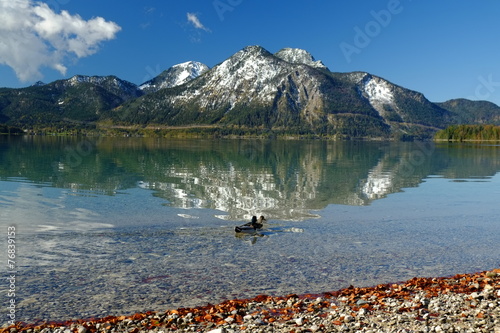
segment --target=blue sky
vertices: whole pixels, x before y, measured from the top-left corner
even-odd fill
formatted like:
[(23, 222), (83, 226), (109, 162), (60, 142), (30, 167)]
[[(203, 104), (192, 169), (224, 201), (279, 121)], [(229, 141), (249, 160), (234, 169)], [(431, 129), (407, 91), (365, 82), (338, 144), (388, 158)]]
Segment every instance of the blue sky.
[[(0, 87), (21, 87), (29, 85), (38, 80), (48, 82), (77, 75), (114, 75), (137, 84), (150, 79), (173, 65), (190, 60), (200, 61), (212, 67), (248, 45), (260, 45), (274, 53), (284, 47), (294, 47), (308, 50), (317, 60), (321, 60), (334, 72), (365, 71), (382, 77), (398, 85), (421, 92), (431, 101), (438, 102), (459, 97), (482, 100), (488, 100), (500, 105), (500, 2), (493, 0), (474, 1), (386, 0), (333, 1), (198, 0), (169, 1), (165, 0), (46, 0), (47, 7), (54, 13), (46, 16), (57, 22), (31, 35), (35, 40), (17, 49), (25, 35), (19, 35), (19, 27), (0, 28)], [(33, 7), (41, 5), (30, 0), (0, 0), (0, 17), (4, 23), (6, 16), (22, 15), (1, 5), (17, 3)], [(26, 62), (39, 70), (38, 74), (30, 75), (35, 69), (26, 72), (18, 55), (25, 55)], [(57, 23), (66, 27), (79, 20), (74, 29), (57, 30)], [(44, 49), (30, 50), (43, 36)], [(17, 77), (14, 67), (23, 74), (24, 82)], [(10, 47), (1, 47), (8, 37)], [(64, 38), (80, 42), (76, 46)], [(77, 30), (86, 22), (89, 28)], [(62, 11), (68, 11), (64, 21)]]

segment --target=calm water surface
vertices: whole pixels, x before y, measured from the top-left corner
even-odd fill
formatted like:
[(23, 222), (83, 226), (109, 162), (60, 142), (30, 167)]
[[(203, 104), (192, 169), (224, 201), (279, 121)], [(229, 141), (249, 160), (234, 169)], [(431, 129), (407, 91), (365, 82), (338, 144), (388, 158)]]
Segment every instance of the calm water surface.
[[(203, 305), (231, 298), (251, 297), (259, 294), (320, 293), (353, 285), (364, 286), (404, 280), (417, 276), (440, 276), (491, 269), (499, 266), (500, 147), (493, 145), (436, 145), (429, 143), (401, 143), (229, 140), (183, 140), (116, 138), (0, 137), (0, 224), (6, 240), (7, 226), (16, 227), (16, 289), (17, 319), (26, 321), (51, 320), (125, 314), (149, 310), (161, 311), (174, 307)], [(258, 236), (235, 237), (234, 226), (262, 213), (270, 222)], [(4, 296), (0, 322), (6, 322), (6, 306), (9, 298)], [(1, 295), (6, 295), (9, 286), (5, 283), (0, 287)], [(7, 276), (7, 265), (1, 265), (2, 275)], [(2, 261), (7, 261), (6, 245)]]

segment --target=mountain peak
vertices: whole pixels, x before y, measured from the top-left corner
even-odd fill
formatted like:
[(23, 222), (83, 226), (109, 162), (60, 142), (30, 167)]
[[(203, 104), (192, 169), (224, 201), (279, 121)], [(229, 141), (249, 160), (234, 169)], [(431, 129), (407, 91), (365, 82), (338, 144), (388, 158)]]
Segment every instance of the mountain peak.
[(139, 89), (147, 93), (154, 92), (164, 88), (170, 88), (184, 84), (196, 78), (209, 70), (209, 67), (202, 63), (194, 61), (190, 61), (175, 65), (164, 71), (156, 77), (140, 85)]
[(250, 45), (252, 46), (248, 46), (242, 49), (242, 52), (248, 53), (261, 54), (265, 54), (269, 53), (266, 49), (260, 46), (256, 45)]
[(285, 61), (296, 64), (304, 64), (312, 67), (326, 69), (328, 68), (320, 60), (316, 61), (314, 57), (307, 51), (302, 49), (296, 48), (284, 48), (273, 55)]
[[(190, 98), (190, 95), (203, 96), (203, 108), (218, 105), (214, 100), (221, 101), (231, 109), (236, 105), (248, 103), (254, 100), (264, 100), (268, 102), (273, 100), (281, 80), (279, 77), (288, 71), (284, 66), (280, 66), (282, 62), (261, 46), (247, 46), (231, 56), (223, 62), (215, 66), (206, 76), (203, 88), (192, 91), (180, 98), (184, 100)], [(214, 98), (208, 98), (209, 95)]]
[(190, 61), (182, 63), (172, 66), (172, 68), (179, 68), (191, 71), (195, 73), (200, 75), (203, 74), (198, 72), (203, 72), (209, 69), (205, 64), (195, 61)]
[(177, 79), (172, 83), (172, 87), (174, 86), (181, 85), (201, 75), (205, 72), (209, 70), (209, 67), (202, 63), (194, 61), (189, 61), (181, 64), (174, 65), (171, 69), (177, 71)]
[(245, 47), (226, 60), (232, 62), (236, 62), (244, 60), (251, 58), (257, 58), (269, 56), (272, 56), (272, 54), (264, 48), (260, 46), (256, 45), (252, 46), (249, 46)]
[(41, 81), (38, 81), (31, 86), (33, 87), (38, 87), (46, 85), (47, 84)]

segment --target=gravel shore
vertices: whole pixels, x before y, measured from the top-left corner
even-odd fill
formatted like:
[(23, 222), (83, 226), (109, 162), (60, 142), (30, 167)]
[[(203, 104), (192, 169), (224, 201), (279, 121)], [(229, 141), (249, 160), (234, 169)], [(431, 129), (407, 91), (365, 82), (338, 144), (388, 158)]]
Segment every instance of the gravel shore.
[(477, 332), (500, 333), (500, 269), (472, 274), (461, 274), (445, 278), (414, 278), (403, 283), (385, 284), (367, 288), (351, 287), (337, 291), (316, 295), (291, 295), (280, 297), (261, 295), (251, 299), (226, 301), (220, 304), (191, 308), (181, 308), (160, 313), (156, 312), (139, 313), (131, 316), (110, 317), (54, 323), (21, 323), (0, 329), (0, 333), (8, 332), (47, 333), (89, 333), (100, 332), (104, 333), (125, 332), (133, 333), (146, 332), (208, 332), (212, 333), (249, 332), (426, 332)]

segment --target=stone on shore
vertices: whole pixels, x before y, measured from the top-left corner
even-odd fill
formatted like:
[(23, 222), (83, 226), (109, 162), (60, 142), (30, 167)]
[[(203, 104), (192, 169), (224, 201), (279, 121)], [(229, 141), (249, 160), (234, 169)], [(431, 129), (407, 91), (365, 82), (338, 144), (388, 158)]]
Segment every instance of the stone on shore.
[(261, 295), (249, 300), (230, 300), (219, 304), (193, 308), (181, 308), (160, 313), (150, 312), (118, 317), (108, 317), (94, 320), (58, 323), (47, 323), (39, 325), (21, 324), (0, 329), (0, 333), (26, 332), (31, 333), (76, 333), (161, 332), (166, 333), (179, 332), (237, 333), (242, 332), (374, 332), (463, 332), (500, 333), (500, 268), (492, 271), (472, 274), (462, 274), (447, 278), (415, 278), (400, 284), (385, 284), (367, 288), (352, 287), (324, 294), (320, 298), (316, 295), (290, 295), (283, 297)]

